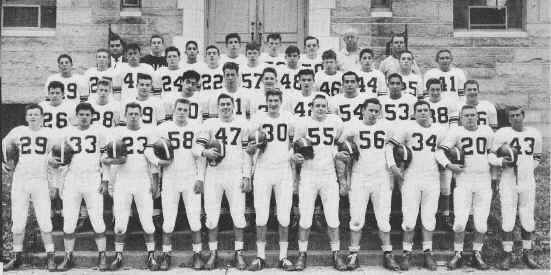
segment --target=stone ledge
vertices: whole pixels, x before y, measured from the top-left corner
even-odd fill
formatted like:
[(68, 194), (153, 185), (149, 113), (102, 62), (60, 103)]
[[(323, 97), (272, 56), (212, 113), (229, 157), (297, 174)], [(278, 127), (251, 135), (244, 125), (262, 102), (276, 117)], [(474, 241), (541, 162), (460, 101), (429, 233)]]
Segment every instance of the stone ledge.
[(453, 37), (462, 38), (471, 38), (469, 37), (478, 38), (486, 38), (490, 37), (501, 38), (524, 38), (528, 37), (528, 33), (520, 30), (508, 31), (498, 31), (476, 30), (454, 30)]
[(1, 33), (4, 38), (4, 36), (21, 37), (52, 37), (56, 35), (56, 29), (54, 28), (4, 28)]

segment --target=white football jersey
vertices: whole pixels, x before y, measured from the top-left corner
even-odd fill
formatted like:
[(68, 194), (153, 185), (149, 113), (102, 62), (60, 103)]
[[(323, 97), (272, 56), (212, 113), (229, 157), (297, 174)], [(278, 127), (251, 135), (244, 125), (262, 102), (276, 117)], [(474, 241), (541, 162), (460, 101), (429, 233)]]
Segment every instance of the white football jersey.
[[(488, 101), (484, 100), (480, 100), (476, 106), (475, 105), (478, 115), (478, 125), (487, 125), (491, 127), (492, 128), (497, 128), (498, 124), (497, 117), (497, 111), (495, 107), (495, 105)], [(465, 102), (461, 102), (458, 106), (457, 109), (459, 113), (465, 104)]]
[[(251, 117), (252, 117), (257, 113), (261, 113), (268, 112), (268, 107), (266, 99), (266, 95), (263, 93), (253, 93), (255, 94), (251, 94), (250, 101), (250, 109)], [(289, 94), (284, 92), (283, 94), (282, 92), (282, 100), (280, 108), (280, 110), (285, 111), (289, 111)]]
[(404, 82), (406, 87), (403, 91), (404, 93), (408, 93), (412, 95), (417, 98), (422, 97), (424, 94), (425, 88), (421, 85), (425, 84), (423, 83), (421, 75), (411, 73), (407, 75), (400, 74), (402, 77), (403, 82)]
[(234, 98), (234, 112), (235, 116), (240, 117), (244, 119), (249, 119), (251, 114), (250, 105), (251, 98), (254, 96), (254, 93), (249, 90), (241, 88), (238, 88), (237, 92), (232, 93), (225, 91), (220, 91), (215, 94), (213, 94), (209, 97), (208, 102), (209, 113), (208, 116), (210, 118), (218, 118), (218, 104), (217, 100), (219, 95), (222, 93), (228, 94)]
[[(537, 160), (541, 159), (542, 153), (542, 137), (540, 132), (536, 129), (532, 127), (524, 127), (523, 131), (517, 131), (510, 127), (504, 127), (495, 132), (495, 136), (491, 151), (494, 152), (498, 150), (502, 145), (507, 144), (519, 152), (517, 163), (518, 179), (529, 179), (534, 177), (534, 170), (538, 164)], [(504, 169), (513, 169), (509, 167)]]
[(324, 70), (323, 63), (321, 56), (319, 53), (315, 59), (310, 59), (306, 54), (302, 54), (300, 58), (300, 67), (302, 67), (302, 69), (310, 69), (314, 71), (314, 73), (317, 73)]
[(436, 123), (440, 124), (444, 126), (449, 126), (452, 124), (457, 124), (459, 119), (459, 112), (457, 108), (457, 102), (454, 97), (443, 97), (437, 102), (432, 102), (429, 97), (425, 100), (429, 103), (431, 111), (432, 123)]
[(167, 121), (159, 125), (156, 130), (157, 134), (161, 137), (169, 140), (174, 153), (173, 161), (167, 166), (163, 168), (163, 174), (168, 176), (173, 175), (188, 175), (194, 177), (197, 175), (197, 167), (195, 162), (195, 158), (200, 156), (200, 152), (196, 143), (197, 135), (199, 134), (201, 125), (198, 120), (188, 120), (186, 124), (182, 126), (178, 126), (174, 121)]
[(318, 72), (315, 76), (315, 86), (318, 91), (330, 96), (334, 96), (340, 93), (341, 88), (342, 84), (342, 72), (338, 71), (332, 75), (328, 75), (325, 70)]
[[(393, 56), (389, 54), (379, 65), (379, 70), (388, 77), (390, 74), (395, 73), (399, 73), (400, 71), (400, 67), (399, 60)], [(413, 60), (413, 64), (412, 69), (413, 73), (417, 74), (421, 74), (421, 72), (415, 60)]]
[[(71, 162), (68, 166), (68, 169), (76, 173), (100, 173), (101, 148), (105, 146), (107, 138), (106, 135), (105, 128), (98, 125), (91, 125), (88, 129), (82, 130), (76, 126), (72, 126), (66, 129), (62, 132), (63, 140), (71, 144), (74, 151)], [(65, 183), (69, 185), (73, 183)]]
[(156, 90), (160, 91), (162, 97), (166, 94), (169, 94), (173, 92), (182, 92), (184, 83), (183, 78), (184, 69), (180, 68), (172, 70), (167, 67), (159, 67), (155, 73), (154, 82), (155, 91)]
[(361, 69), (361, 65), (359, 62), (359, 57), (360, 49), (357, 49), (357, 51), (352, 53), (347, 51), (346, 48), (341, 49), (337, 54), (337, 58), (339, 65), (339, 69), (344, 72), (348, 71), (352, 71), (356, 72), (360, 70)]
[[(137, 97), (126, 101), (121, 104), (121, 109), (120, 113), (124, 114), (126, 104), (132, 102), (136, 102), (141, 106), (142, 118), (142, 125), (146, 126), (150, 126), (154, 127), (166, 119), (164, 105), (160, 98), (151, 96), (150, 96), (145, 100), (138, 100)], [(121, 121), (127, 121), (123, 114), (120, 118)]]
[(143, 63), (139, 63), (139, 65), (135, 67), (130, 66), (128, 63), (123, 63), (118, 65), (115, 69), (116, 80), (114, 82), (113, 87), (121, 87), (121, 92), (120, 90), (121, 95), (120, 97), (123, 102), (135, 97), (137, 94), (137, 88), (138, 74), (145, 74), (151, 76), (154, 80), (155, 70), (151, 65)]
[[(442, 149), (450, 149), (456, 146), (464, 151), (465, 163), (463, 166), (463, 173), (469, 173), (486, 174), (490, 173), (490, 166), (488, 154), (493, 142), (494, 136), (493, 130), (487, 126), (483, 125), (474, 130), (468, 130), (463, 127), (454, 127), (450, 129), (441, 145)], [(483, 184), (482, 181), (476, 184)]]
[(179, 66), (183, 71), (184, 72), (189, 70), (193, 70), (197, 72), (199, 72), (201, 68), (202, 68), (207, 65), (206, 64), (200, 61), (198, 61), (195, 63), (189, 64), (191, 63), (187, 63), (185, 59), (182, 59), (179, 64)]
[(275, 57), (273, 57), (267, 53), (263, 52), (262, 54), (261, 52), (260, 59), (259, 57), (260, 62), (264, 62), (268, 66), (274, 67), (284, 65), (286, 64), (286, 62), (284, 54), (279, 54)]
[(389, 121), (407, 121), (413, 119), (414, 109), (414, 105), (417, 100), (414, 96), (408, 93), (403, 93), (401, 97), (397, 99), (393, 99), (388, 95), (383, 96), (379, 98), (382, 106), (382, 110), (381, 111), (383, 118)]
[(303, 117), (310, 116), (311, 114), (312, 102), (315, 96), (319, 94), (320, 95), (326, 95), (318, 92), (313, 92), (308, 96), (304, 96), (301, 92), (297, 92), (291, 91), (287, 93), (289, 99), (288, 102), (288, 110), (293, 114), (298, 117)]
[(205, 64), (204, 66), (200, 68), (198, 72), (201, 76), (201, 86), (202, 92), (214, 92), (218, 91), (223, 90), (223, 79), (222, 64), (213, 69), (209, 67)]
[(365, 93), (359, 93), (354, 97), (348, 97), (343, 93), (329, 99), (330, 112), (337, 114), (345, 123), (352, 120), (363, 120), (363, 114), (361, 109), (363, 104), (370, 96)]
[(458, 96), (464, 96), (464, 84), (466, 81), (466, 76), (463, 70), (455, 67), (451, 67), (449, 71), (445, 72), (441, 71), (439, 68), (435, 68), (431, 69), (425, 73), (424, 78), (425, 84), (424, 82), (424, 87), (426, 87), (426, 82), (432, 78), (439, 79), (442, 84), (442, 91), (448, 93), (452, 93)]
[(294, 131), (294, 125), (295, 117), (290, 113), (286, 111), (281, 111), (278, 117), (274, 118), (265, 112), (260, 113), (252, 118), (251, 121), (253, 131), (261, 128), (266, 133), (267, 139), (267, 145), (264, 151), (258, 157), (256, 168), (270, 169), (284, 167), (290, 165), (290, 144), (291, 144)]
[(53, 106), (49, 101), (44, 101), (39, 104), (43, 109), (43, 126), (48, 128), (59, 129), (65, 128), (75, 123), (76, 115), (76, 104), (70, 101), (63, 100), (61, 104), (57, 106)]
[(88, 81), (86, 77), (80, 74), (72, 73), (71, 77), (63, 77), (59, 72), (48, 77), (45, 83), (44, 89), (44, 93), (46, 96), (46, 100), (49, 100), (48, 95), (48, 84), (53, 81), (58, 81), (64, 84), (64, 97), (65, 101), (69, 101), (74, 103), (76, 105), (81, 101), (85, 101), (88, 99), (89, 93)]
[(250, 67), (246, 64), (238, 69), (241, 76), (241, 84), (243, 88), (248, 89), (255, 92), (261, 93), (262, 86), (262, 72), (266, 67), (263, 63), (259, 63), (256, 67)]
[(96, 102), (98, 101), (92, 101), (91, 104), (95, 111), (92, 117), (92, 124), (101, 126), (107, 128), (113, 128), (118, 124), (120, 120), (121, 114), (123, 115), (125, 114), (120, 112), (125, 108), (121, 106), (120, 101), (110, 100), (107, 104), (101, 105)]
[(109, 80), (112, 84), (115, 78), (115, 70), (111, 67), (103, 71), (99, 71), (96, 67), (92, 67), (87, 70), (84, 74), (85, 77), (88, 81), (89, 93), (89, 97), (88, 101), (91, 102), (95, 100), (98, 82), (104, 78)]
[(322, 121), (318, 121), (310, 117), (306, 117), (297, 122), (295, 133), (295, 140), (302, 137), (308, 138), (312, 143), (314, 151), (314, 158), (310, 160), (305, 160), (302, 166), (302, 170), (317, 171), (324, 173), (335, 173), (334, 164), (334, 157), (336, 153), (336, 147), (335, 145), (342, 133), (343, 127), (343, 122), (338, 116), (331, 114), (327, 114), (326, 118)]
[(126, 153), (126, 163), (119, 165), (117, 170), (116, 168), (117, 178), (126, 178), (140, 179), (149, 178), (150, 172), (152, 170), (152, 166), (147, 158), (146, 147), (157, 140), (156, 128), (143, 125), (137, 130), (132, 130), (126, 127), (114, 127), (112, 134), (112, 140), (121, 140), (124, 145)]
[(384, 75), (380, 70), (373, 69), (369, 72), (365, 72), (360, 70), (355, 71), (359, 78), (359, 89), (361, 93), (366, 93), (372, 95), (376, 97), (388, 94), (388, 89), (386, 83), (386, 79)]
[(204, 119), (208, 118), (208, 105), (209, 95), (206, 93), (198, 92), (194, 92), (191, 97), (187, 97), (182, 93), (173, 93), (165, 94), (162, 99), (167, 117), (172, 117), (175, 101), (179, 98), (184, 98), (190, 101), (190, 107), (189, 118), (193, 120), (197, 120), (200, 124)]
[(230, 57), (226, 54), (222, 54), (220, 57), (220, 64), (222, 65), (226, 63), (227, 62), (233, 62), (238, 64), (240, 69), (247, 64), (247, 59), (243, 54), (239, 54), (238, 56), (234, 58)]
[(300, 92), (301, 88), (299, 75), (298, 72), (299, 72), (301, 68), (299, 65), (296, 69), (292, 69), (285, 65), (283, 65), (276, 68), (278, 73), (279, 82), (281, 89), (290, 90), (294, 90), (298, 92)]

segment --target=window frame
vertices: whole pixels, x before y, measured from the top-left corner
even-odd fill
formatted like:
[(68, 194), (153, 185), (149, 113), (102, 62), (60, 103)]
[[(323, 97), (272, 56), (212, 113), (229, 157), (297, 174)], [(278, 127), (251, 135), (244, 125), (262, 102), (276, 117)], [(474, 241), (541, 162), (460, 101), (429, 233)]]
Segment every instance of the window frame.
[[(454, 38), (525, 38), (529, 36), (526, 30), (527, 20), (527, 0), (520, 0), (522, 5), (521, 20), (521, 27), (512, 27), (508, 26), (509, 22), (508, 13), (506, 17), (507, 25), (505, 29), (469, 29), (469, 24), (470, 18), (467, 18), (467, 26), (463, 27), (457, 28), (452, 24)], [(455, 11), (453, 5), (454, 2), (459, 0), (452, 0), (452, 16), (455, 17)], [(510, 8), (506, 6), (503, 8), (507, 8), (507, 12), (510, 13)], [(467, 13), (468, 16), (468, 10)]]
[[(31, 30), (38, 29), (42, 29), (41, 24), (42, 24), (41, 11), (41, 5), (35, 4), (3, 4), (2, 6), (1, 13), (2, 21), (1, 19), (0, 26), (4, 29), (33, 29)], [(34, 27), (16, 26), (4, 26), (5, 15), (4, 14), (4, 8), (6, 8), (7, 7), (19, 7), (26, 8), (24, 7), (31, 8), (36, 8), (38, 9), (38, 13), (37, 18), (38, 16), (37, 22), (38, 26)], [(48, 28), (51, 29), (53, 28)]]
[[(51, 37), (56, 35), (57, 23), (55, 27), (42, 27), (42, 5), (38, 4), (16, 3), (7, 3), (2, 0), (2, 7), (0, 11), (2, 18), (0, 23), (1, 29), (1, 35), (9, 37)], [(38, 27), (32, 27), (14, 26), (4, 27), (4, 7), (34, 7), (38, 8)], [(56, 22), (57, 20), (57, 2), (55, 6), (56, 8)]]
[(142, 5), (142, 1), (141, 0), (137, 0), (138, 4), (136, 5), (131, 5), (125, 4), (125, 0), (120, 0), (121, 10), (126, 9), (141, 9)]
[(479, 5), (468, 5), (467, 8), (467, 30), (469, 31), (473, 31), (480, 30), (482, 29), (473, 29), (472, 27), (473, 25), (480, 26), (496, 26), (494, 27), (500, 26), (504, 26), (504, 29), (500, 29), (496, 28), (484, 29), (487, 30), (501, 30), (505, 31), (509, 30), (508, 21), (508, 7), (503, 5), (502, 9), (505, 9), (505, 23), (503, 24), (471, 24), (471, 10), (472, 8), (485, 9), (496, 9), (495, 7)]
[(377, 7), (373, 6), (374, 2), (372, 1), (371, 0), (370, 7), (370, 17), (380, 18), (383, 17), (391, 17), (393, 16), (392, 11), (392, 0), (384, 0), (387, 2), (387, 6), (385, 7), (379, 6)]
[(122, 17), (141, 17), (142, 13), (141, 9), (142, 7), (142, 0), (136, 0), (138, 1), (138, 5), (133, 5), (129, 6), (124, 4), (125, 0), (120, 0), (120, 9), (119, 16)]

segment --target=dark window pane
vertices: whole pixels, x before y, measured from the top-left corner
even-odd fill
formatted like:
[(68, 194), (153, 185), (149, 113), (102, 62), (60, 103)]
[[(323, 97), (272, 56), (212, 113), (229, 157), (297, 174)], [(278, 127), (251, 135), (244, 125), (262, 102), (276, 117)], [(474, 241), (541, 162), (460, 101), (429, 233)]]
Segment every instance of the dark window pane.
[(390, 4), (391, 0), (372, 0), (371, 3), (371, 7), (374, 8), (390, 8)]
[(26, 7), (5, 6), (3, 9), (4, 16), (3, 19), (3, 27), (38, 27), (38, 14), (39, 10), (38, 7)]
[(122, 2), (122, 7), (125, 8), (136, 8), (140, 7), (140, 0), (121, 0)]
[(54, 6), (42, 6), (41, 9), (41, 27), (46, 28), (55, 28), (56, 26), (56, 7)]
[[(470, 27), (474, 29), (505, 29), (505, 9), (496, 9), (492, 1), (484, 0), (453, 0), (453, 14), (454, 12), (453, 25), (455, 29), (467, 29), (469, 20), (469, 6), (486, 6), (489, 8), (471, 10), (471, 24), (475, 24), (475, 26)], [(504, 3), (507, 8), (507, 28), (514, 28), (521, 29), (523, 24), (524, 4), (525, 0), (506, 0)], [(497, 25), (477, 26), (476, 24), (495, 24)]]
[(471, 7), (470, 12), (470, 17), (471, 29), (505, 29), (506, 19), (506, 9), (504, 8), (498, 9), (489, 7), (483, 8), (479, 8)]

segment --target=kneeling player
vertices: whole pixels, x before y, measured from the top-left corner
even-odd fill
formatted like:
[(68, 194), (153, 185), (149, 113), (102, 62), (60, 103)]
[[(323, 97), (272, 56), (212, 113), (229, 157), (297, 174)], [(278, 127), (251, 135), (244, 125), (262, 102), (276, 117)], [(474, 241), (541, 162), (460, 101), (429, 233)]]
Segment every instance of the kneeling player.
[(163, 167), (162, 188), (161, 195), (164, 221), (163, 222), (163, 251), (160, 264), (160, 270), (166, 270), (170, 267), (172, 246), (172, 234), (175, 225), (180, 197), (182, 197), (185, 206), (187, 218), (192, 233), (193, 265), (193, 269), (202, 269), (203, 263), (200, 256), (201, 248), (201, 223), (200, 219), (201, 209), (201, 196), (203, 184), (204, 162), (197, 150), (199, 146), (194, 144), (200, 125), (197, 120), (189, 119), (190, 107), (190, 100), (180, 98), (175, 101), (173, 108), (172, 121), (168, 121), (160, 125), (157, 130), (161, 137), (170, 141), (170, 145), (174, 151), (174, 157), (172, 161), (155, 158), (154, 162)]
[[(441, 145), (437, 155), (444, 167), (456, 173), (456, 186), (454, 192), (455, 221), (453, 227), (455, 234), (454, 249), (456, 254), (448, 263), (448, 269), (455, 269), (461, 266), (466, 222), (467, 224), (469, 213), (473, 208), (473, 214), (475, 231), (474, 235), (472, 264), (477, 268), (483, 270), (490, 268), (484, 261), (480, 253), (484, 240), (484, 235), (487, 230), (487, 222), (492, 198), (490, 164), (496, 165), (497, 159), (488, 155), (488, 151), (493, 141), (493, 132), (491, 128), (485, 125), (477, 126), (478, 117), (476, 107), (468, 105), (464, 105), (461, 110), (461, 117), (462, 127), (455, 127), (450, 131)], [(444, 152), (448, 150), (455, 150), (456, 145), (465, 155), (463, 168), (459, 163), (450, 162)]]
[(367, 205), (371, 198), (379, 230), (379, 236), (382, 243), (381, 247), (384, 253), (384, 267), (393, 270), (398, 270), (399, 268), (392, 254), (392, 246), (390, 242), (390, 233), (391, 227), (389, 222), (391, 207), (392, 185), (392, 173), (390, 169), (394, 163), (391, 146), (386, 146), (386, 142), (391, 136), (389, 124), (385, 121), (379, 120), (381, 108), (381, 104), (377, 98), (369, 98), (361, 106), (363, 120), (359, 121), (353, 120), (345, 125), (345, 128), (339, 142), (344, 142), (348, 140), (355, 142), (359, 149), (359, 159), (353, 164), (350, 190), (349, 194), (351, 219), (350, 224), (350, 254), (347, 261), (347, 266), (350, 271), (359, 267), (358, 253), (360, 249), (360, 242), (365, 219)]

